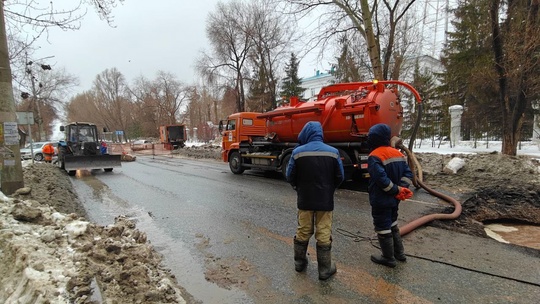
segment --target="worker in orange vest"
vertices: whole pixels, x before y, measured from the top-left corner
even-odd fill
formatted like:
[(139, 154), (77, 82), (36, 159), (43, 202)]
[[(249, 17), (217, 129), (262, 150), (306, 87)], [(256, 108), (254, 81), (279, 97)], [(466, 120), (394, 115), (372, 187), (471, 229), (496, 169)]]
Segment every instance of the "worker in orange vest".
[(52, 158), (54, 154), (54, 145), (53, 147), (52, 143), (48, 143), (43, 147), (42, 151), (44, 155), (44, 159), (46, 163), (50, 163), (52, 162)]

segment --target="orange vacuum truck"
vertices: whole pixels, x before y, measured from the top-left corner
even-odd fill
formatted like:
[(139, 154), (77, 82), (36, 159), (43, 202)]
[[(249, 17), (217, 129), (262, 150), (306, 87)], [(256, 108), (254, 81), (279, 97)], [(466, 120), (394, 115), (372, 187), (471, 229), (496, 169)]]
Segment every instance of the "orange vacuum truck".
[(382, 81), (345, 83), (330, 85), (322, 88), (314, 101), (302, 102), (296, 97), (291, 98), (289, 104), (264, 113), (248, 112), (233, 113), (225, 120), (220, 121), (219, 128), (222, 135), (222, 160), (229, 163), (230, 170), (237, 175), (248, 169), (270, 170), (285, 173), (292, 151), (297, 144), (297, 137), (307, 121), (318, 121), (322, 124), (324, 135), (324, 142), (338, 149), (344, 165), (346, 180), (367, 177), (367, 159), (369, 152), (367, 138), (369, 127), (382, 122), (390, 126), (393, 136), (398, 136), (402, 130), (403, 118), (403, 110), (398, 92), (398, 87), (403, 87), (410, 91), (420, 105), (420, 96), (412, 86), (402, 81)]

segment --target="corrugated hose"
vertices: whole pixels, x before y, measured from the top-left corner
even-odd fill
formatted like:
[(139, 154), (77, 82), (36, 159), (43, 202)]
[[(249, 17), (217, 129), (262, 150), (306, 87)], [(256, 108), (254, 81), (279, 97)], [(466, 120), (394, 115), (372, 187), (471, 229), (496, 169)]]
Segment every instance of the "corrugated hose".
[(454, 211), (449, 214), (440, 213), (430, 214), (421, 217), (406, 224), (400, 228), (400, 234), (403, 236), (420, 227), (434, 220), (450, 220), (458, 218), (462, 211), (462, 206), (457, 200), (449, 196), (436, 191), (428, 187), (423, 181), (422, 168), (411, 149), (407, 148), (403, 143), (402, 139), (394, 136), (391, 141), (392, 146), (401, 150), (405, 153), (410, 167), (413, 172), (413, 184), (417, 189), (421, 187), (430, 194), (454, 205)]

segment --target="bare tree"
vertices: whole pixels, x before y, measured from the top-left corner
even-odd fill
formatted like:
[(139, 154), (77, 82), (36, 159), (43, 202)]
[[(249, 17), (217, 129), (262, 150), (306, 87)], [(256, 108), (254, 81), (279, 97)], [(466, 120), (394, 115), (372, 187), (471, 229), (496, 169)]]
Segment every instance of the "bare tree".
[(187, 97), (187, 88), (170, 73), (159, 71), (156, 79), (154, 82), (154, 98), (158, 103), (159, 110), (164, 113), (162, 120), (162, 124), (174, 124), (178, 122), (181, 107), (183, 106)]
[(78, 94), (70, 100), (70, 102), (66, 104), (64, 109), (66, 113), (66, 119), (70, 122), (78, 122), (93, 121), (92, 117), (97, 117), (100, 115), (95, 103), (96, 97), (92, 91), (85, 91), (85, 92)]
[(114, 27), (114, 17), (111, 12), (118, 4), (124, 2), (124, 0), (74, 0), (67, 5), (58, 4), (58, 1), (50, 1), (40, 2), (33, 0), (14, 0), (4, 3), (4, 9), (6, 28), (10, 50), (9, 55), (11, 60), (19, 56), (25, 57), (24, 53), (32, 55), (33, 51), (32, 46), (34, 42), (40, 39), (48, 39), (49, 35), (49, 29), (54, 28), (59, 28), (63, 30), (79, 30), (83, 19), (87, 13), (87, 6), (94, 8), (99, 17), (110, 25)]
[[(77, 85), (77, 78), (67, 74), (65, 70), (55, 71), (47, 62), (49, 58), (37, 59), (32, 59), (33, 50), (33, 43), (39, 39), (48, 39), (49, 29), (54, 27), (64, 30), (76, 30), (80, 28), (82, 19), (87, 13), (85, 4), (93, 5), (101, 18), (111, 24), (113, 20), (111, 15), (112, 9), (116, 4), (123, 1), (90, 1), (86, 0), (76, 1), (65, 6), (56, 5), (55, 1), (44, 3), (27, 0), (15, 0), (6, 4), (4, 10), (6, 17), (9, 45), (9, 52), (16, 92), (21, 92), (15, 96), (21, 96), (25, 99), (22, 103), (25, 109), (34, 111), (34, 116), (38, 126), (37, 139), (41, 140), (43, 136), (47, 137), (51, 131), (49, 126), (62, 109), (61, 103), (66, 102), (63, 98), (71, 87)], [(48, 110), (42, 114), (42, 109)]]
[(399, 63), (405, 54), (394, 54), (398, 32), (405, 33), (399, 26), (401, 22), (405, 20), (408, 12), (416, 0), (399, 1), (392, 1), (385, 0), (372, 2), (365, 0), (283, 0), (291, 5), (293, 13), (301, 18), (313, 14), (318, 16), (318, 25), (308, 44), (312, 46), (308, 51), (318, 46), (323, 50), (331, 49), (332, 44), (342, 33), (353, 32), (363, 38), (365, 50), (369, 57), (369, 63), (374, 78), (379, 79), (395, 78), (392, 72), (400, 69), (392, 69), (392, 63)]
[(148, 136), (157, 137), (159, 136), (159, 127), (161, 123), (163, 114), (160, 110), (159, 103), (155, 96), (156, 89), (151, 81), (142, 76), (135, 80), (130, 88), (130, 93), (133, 104), (134, 112), (131, 114), (134, 116), (133, 120), (134, 124), (130, 131), (133, 136), (138, 137)]
[(136, 80), (130, 89), (130, 93), (134, 100), (135, 107), (137, 111), (135, 122), (143, 128), (142, 133), (146, 135), (157, 136), (160, 125), (177, 124), (181, 119), (181, 110), (186, 105), (190, 89), (181, 82), (177, 80), (173, 74), (167, 72), (159, 71), (154, 80), (148, 80), (143, 77)]
[(10, 60), (20, 56), (27, 57), (25, 54), (32, 54), (32, 50), (31, 46), (34, 42), (43, 37), (48, 39), (48, 30), (53, 27), (65, 30), (76, 30), (80, 28), (80, 23), (86, 12), (81, 6), (83, 1), (75, 2), (72, 7), (65, 9), (59, 9), (55, 8), (54, 1), (43, 3), (27, 0), (14, 0), (5, 4), (4, 10), (7, 34), (10, 42)]
[(27, 65), (26, 75), (22, 80), (18, 79), (14, 82), (15, 88), (15, 92), (18, 92), (17, 96), (21, 96), (22, 100), (17, 106), (17, 109), (22, 111), (33, 112), (37, 126), (37, 131), (32, 132), (32, 134), (37, 134), (37, 140), (41, 141), (43, 137), (48, 138), (52, 131), (52, 125), (54, 120), (59, 118), (59, 114), (63, 111), (63, 105), (68, 101), (64, 98), (70, 91), (70, 89), (77, 85), (78, 81), (76, 77), (67, 73), (64, 69), (56, 70), (51, 70), (49, 65), (40, 65), (29, 61)]
[(250, 36), (253, 42), (253, 46), (250, 53), (250, 64), (255, 75), (254, 79), (252, 79), (252, 88), (258, 89), (258, 92), (251, 92), (251, 98), (255, 99), (255, 105), (261, 105), (260, 111), (275, 108), (277, 99), (277, 89), (279, 78), (278, 74), (287, 58), (295, 39), (294, 23), (292, 19), (284, 19), (277, 8), (276, 3), (262, 0), (257, 0), (249, 3), (247, 12), (250, 16), (249, 20), (250, 24), (245, 27), (248, 36)]
[(212, 55), (204, 53), (197, 63), (197, 68), (209, 83), (225, 83), (235, 88), (237, 111), (244, 111), (245, 105), (245, 93), (244, 82), (247, 77), (248, 71), (246, 67), (249, 53), (253, 45), (253, 41), (246, 31), (246, 25), (250, 23), (248, 20), (249, 16), (246, 12), (246, 6), (240, 1), (235, 0), (226, 4), (219, 2), (216, 11), (209, 14), (206, 30), (212, 49)]
[(130, 116), (129, 97), (129, 91), (123, 75), (115, 68), (107, 69), (98, 75), (94, 81), (93, 89), (95, 96), (95, 105), (100, 114), (98, 118), (101, 120), (97, 122), (102, 124), (110, 130), (126, 130)]
[[(16, 117), (15, 112), (15, 107), (13, 95), (12, 78), (10, 64), (10, 58), (8, 46), (8, 32), (6, 29), (6, 20), (5, 16), (11, 13), (6, 10), (5, 1), (0, 1), (0, 66), (2, 67), (0, 75), (0, 111), (6, 114), (1, 118), (5, 121), (15, 121)], [(22, 166), (20, 158), (20, 152), (18, 144), (6, 144), (13, 149), (13, 164), (9, 166), (3, 166), (0, 175), (0, 187), (3, 193), (9, 195), (15, 192), (15, 190), (24, 186), (22, 175)], [(92, 5), (96, 5), (99, 14), (103, 16), (110, 16), (110, 11), (107, 11), (111, 6), (124, 0), (94, 0), (89, 0)], [(20, 3), (14, 0), (9, 3)], [(30, 5), (35, 2), (29, 0)]]

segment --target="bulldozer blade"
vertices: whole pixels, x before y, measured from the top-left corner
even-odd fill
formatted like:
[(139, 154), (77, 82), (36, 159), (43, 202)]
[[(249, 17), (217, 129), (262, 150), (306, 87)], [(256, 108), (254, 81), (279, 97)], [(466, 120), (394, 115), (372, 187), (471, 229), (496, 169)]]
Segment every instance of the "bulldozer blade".
[(66, 155), (64, 159), (65, 171), (81, 170), (104, 169), (117, 167), (121, 167), (121, 155), (88, 155), (80, 156), (70, 155)]

